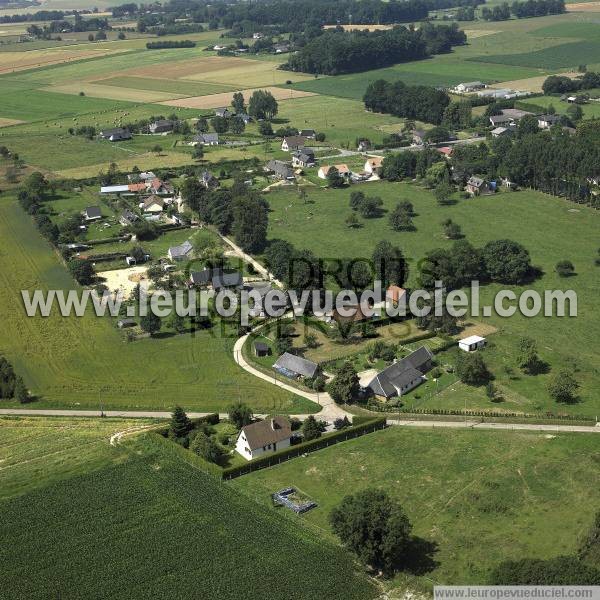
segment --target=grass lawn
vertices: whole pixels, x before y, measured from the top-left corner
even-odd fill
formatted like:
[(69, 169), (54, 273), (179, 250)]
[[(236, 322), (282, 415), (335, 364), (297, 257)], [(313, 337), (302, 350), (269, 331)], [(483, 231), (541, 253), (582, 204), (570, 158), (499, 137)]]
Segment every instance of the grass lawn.
[[(364, 220), (361, 229), (350, 229), (343, 223), (349, 211), (349, 190), (308, 189), (308, 203), (304, 204), (293, 191), (276, 191), (267, 195), (271, 208), (269, 237), (288, 240), (299, 248), (308, 248), (321, 258), (358, 257), (369, 258), (378, 240), (386, 239), (400, 246), (407, 257), (411, 271), (410, 284), (415, 285), (418, 262), (430, 248), (451, 246), (451, 242), (443, 237), (441, 222), (448, 217), (461, 225), (468, 241), (480, 247), (490, 240), (508, 238), (521, 243), (530, 251), (533, 263), (546, 273), (530, 287), (539, 291), (572, 288), (578, 293), (578, 316), (574, 318), (547, 318), (540, 315), (534, 318), (516, 315), (511, 318), (493, 317), (480, 319), (500, 330), (493, 337), (494, 347), (486, 350), (485, 356), (500, 385), (517, 393), (524, 413), (537, 410), (598, 415), (600, 387), (600, 325), (594, 315), (598, 292), (598, 268), (594, 263), (598, 245), (599, 212), (533, 191), (506, 193), (460, 201), (454, 206), (440, 207), (429, 192), (415, 185), (380, 182), (365, 184), (362, 188), (367, 195), (378, 195), (383, 199), (385, 208), (390, 211), (400, 199), (412, 201), (417, 215), (414, 220), (416, 231), (399, 233), (391, 230), (386, 217)], [(581, 386), (579, 403), (571, 406), (558, 405), (550, 399), (546, 391), (549, 374), (533, 377), (510, 372), (519, 338), (525, 335), (537, 340), (540, 354), (555, 370), (567, 364), (573, 366)], [(562, 280), (553, 272), (556, 262), (567, 258), (574, 263), (578, 275)], [(490, 285), (481, 289), (481, 306), (492, 303), (493, 296), (502, 286)], [(482, 402), (491, 405), (481, 392)]]
[[(0, 473), (4, 499), (0, 500), (0, 517), (3, 523), (2, 568), (0, 584), (13, 600), (52, 596), (109, 598), (174, 597), (183, 599), (203, 597), (240, 598), (272, 600), (290, 595), (290, 590), (302, 590), (302, 597), (360, 600), (376, 596), (376, 587), (356, 571), (351, 557), (338, 546), (299, 526), (297, 520), (273, 513), (225, 485), (215, 482), (195, 467), (193, 454), (186, 460), (143, 437), (112, 448), (106, 438), (110, 431), (127, 428), (127, 423), (88, 421), (81, 435), (70, 422), (58, 427), (48, 420), (40, 420), (9, 433), (10, 445), (0, 450), (11, 466)], [(24, 480), (27, 474), (36, 475), (31, 460), (47, 470), (34, 486)], [(268, 545), (257, 544), (257, 540), (268, 540)], [(64, 464), (57, 464), (60, 455), (65, 458)]]
[[(233, 486), (251, 494), (266, 506), (270, 505), (269, 492), (293, 485), (317, 502), (318, 508), (307, 513), (305, 520), (322, 528), (325, 540), (331, 537), (327, 516), (344, 496), (368, 487), (382, 487), (401, 503), (414, 526), (414, 534), (439, 546), (433, 557), (433, 569), (423, 575), (419, 582), (428, 588), (433, 584), (485, 584), (490, 569), (503, 560), (525, 558), (545, 558), (574, 553), (579, 537), (590, 527), (597, 508), (597, 490), (600, 483), (597, 436), (577, 434), (544, 435), (536, 433), (430, 430), (416, 430), (393, 427), (245, 476), (233, 481)], [(405, 579), (400, 575), (392, 585)]]
[(28, 318), (24, 311), (20, 294), (21, 289), (71, 289), (75, 284), (47, 244), (38, 234), (29, 218), (10, 197), (0, 197), (0, 238), (4, 250), (0, 255), (2, 277), (0, 311), (4, 327), (0, 342), (0, 352), (6, 355), (31, 389), (42, 398), (35, 406), (41, 408), (50, 406), (103, 408), (151, 408), (167, 410), (178, 403), (190, 410), (216, 411), (223, 410), (235, 399), (241, 398), (259, 412), (303, 412), (315, 410), (316, 406), (243, 372), (233, 361), (232, 352), (234, 337), (222, 336), (218, 328), (189, 335), (169, 336), (126, 343), (111, 320), (88, 315), (82, 318), (63, 318), (54, 313), (48, 318)]

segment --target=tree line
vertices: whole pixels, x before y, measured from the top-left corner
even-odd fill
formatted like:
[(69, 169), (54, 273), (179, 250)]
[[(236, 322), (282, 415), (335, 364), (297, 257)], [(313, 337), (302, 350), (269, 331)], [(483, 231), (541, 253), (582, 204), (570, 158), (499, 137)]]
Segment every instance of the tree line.
[(165, 40), (167, 41), (146, 42), (146, 48), (151, 50), (154, 49), (160, 49), (183, 48), (191, 48), (196, 47), (196, 42), (189, 40)]
[(600, 73), (596, 72), (586, 72), (580, 77), (573, 79), (567, 76), (555, 75), (549, 76), (544, 82), (542, 86), (544, 94), (562, 94), (600, 87)]
[(379, 113), (386, 113), (405, 118), (418, 120), (436, 124), (440, 124), (443, 120), (444, 112), (450, 103), (450, 98), (445, 91), (422, 85), (410, 86), (400, 81), (391, 82), (381, 79), (371, 83), (364, 94), (363, 101), (367, 109)]
[(457, 24), (436, 26), (425, 24), (420, 30), (398, 26), (390, 30), (346, 32), (340, 29), (329, 30), (312, 39), (289, 59), (281, 68), (289, 70), (331, 75), (363, 71), (387, 66), (401, 62), (417, 60), (438, 53), (449, 52), (453, 46), (463, 44), (467, 41), (464, 32), (460, 31)]
[(501, 21), (510, 19), (511, 16), (518, 19), (543, 16), (557, 14), (561, 14), (565, 12), (565, 5), (564, 0), (532, 0), (520, 1), (516, 0), (510, 5), (506, 2), (495, 6), (491, 8), (486, 7), (482, 7), (481, 18), (487, 21)]

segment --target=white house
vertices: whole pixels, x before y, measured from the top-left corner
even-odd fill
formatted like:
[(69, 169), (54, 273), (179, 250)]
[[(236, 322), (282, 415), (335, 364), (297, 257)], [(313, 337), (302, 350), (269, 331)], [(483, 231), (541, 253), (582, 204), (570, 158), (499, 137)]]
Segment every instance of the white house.
[(238, 437), (236, 444), (236, 451), (240, 454), (247, 460), (251, 460), (265, 454), (283, 449), (290, 446), (292, 434), (290, 424), (286, 418), (279, 416), (275, 416), (243, 427)]
[(485, 347), (486, 343), (486, 338), (475, 335), (459, 340), (459, 348), (466, 352), (472, 352)]
[[(338, 171), (339, 175), (343, 177), (347, 178), (351, 177), (352, 173), (346, 164), (339, 164), (333, 165)], [(318, 173), (318, 177), (322, 179), (327, 179), (329, 171), (332, 167), (330, 165), (326, 165), (319, 168)]]
[(474, 81), (472, 82), (460, 83), (456, 86), (455, 90), (460, 93), (472, 92), (478, 90), (485, 88), (485, 84), (480, 81)]
[(376, 156), (374, 157), (369, 157), (366, 161), (364, 167), (364, 171), (369, 174), (377, 174), (382, 165), (384, 157)]

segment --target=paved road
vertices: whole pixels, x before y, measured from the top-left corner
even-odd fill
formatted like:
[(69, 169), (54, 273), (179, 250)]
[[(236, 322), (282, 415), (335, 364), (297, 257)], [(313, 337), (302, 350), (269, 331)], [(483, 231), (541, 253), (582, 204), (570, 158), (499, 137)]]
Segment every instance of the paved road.
[[(600, 423), (595, 426), (557, 425), (514, 423), (467, 421), (437, 421), (388, 419), (388, 424), (392, 426), (427, 428), (500, 430), (546, 432), (551, 433), (595, 433), (600, 434)], [(100, 417), (100, 411), (49, 409), (0, 409), (0, 415), (25, 416), (63, 416)], [(105, 416), (110, 417), (133, 418), (150, 418), (165, 419), (170, 418), (171, 413), (162, 411), (104, 411)], [(349, 414), (336, 405), (324, 404), (324, 411), (317, 416), (326, 420), (339, 416), (335, 410), (328, 414), (333, 407), (345, 414)], [(196, 418), (210, 414), (199, 412), (187, 412), (189, 417)], [(309, 415), (294, 415), (302, 420)], [(119, 434), (126, 434), (133, 431), (134, 427)], [(221, 414), (221, 418), (226, 418), (227, 414)], [(261, 418), (266, 415), (256, 415)], [(302, 391), (302, 395), (308, 394)]]
[(315, 393), (302, 390), (273, 376), (268, 375), (248, 364), (242, 353), (242, 348), (250, 334), (246, 334), (238, 339), (234, 346), (233, 352), (235, 362), (247, 372), (257, 377), (297, 395), (308, 399), (320, 405), (323, 409), (319, 413), (319, 418), (330, 421), (347, 416), (351, 419), (351, 414), (347, 412), (335, 403), (329, 394), (325, 392)]

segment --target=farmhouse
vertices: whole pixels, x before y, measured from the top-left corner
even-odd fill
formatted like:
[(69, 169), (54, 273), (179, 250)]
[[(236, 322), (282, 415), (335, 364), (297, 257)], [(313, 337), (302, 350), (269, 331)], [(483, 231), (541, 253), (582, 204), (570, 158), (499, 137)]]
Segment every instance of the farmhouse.
[(289, 447), (291, 443), (292, 434), (290, 423), (286, 418), (279, 416), (275, 416), (243, 427), (236, 443), (236, 451), (240, 454), (247, 460), (251, 460), (266, 453), (273, 452)]
[(475, 176), (471, 176), (467, 182), (466, 187), (466, 191), (473, 196), (478, 195), (485, 193), (489, 191), (489, 187), (487, 183), (484, 179)]
[(447, 159), (451, 158), (453, 152), (453, 148), (449, 146), (438, 147), (437, 150), (438, 152)]
[(315, 165), (315, 157), (314, 153), (311, 149), (305, 148), (304, 149), (294, 152), (292, 159), (292, 166), (305, 168), (306, 167), (311, 167)]
[(385, 400), (395, 396), (401, 396), (421, 384), (425, 379), (425, 374), (432, 368), (433, 355), (430, 350), (423, 346), (407, 357), (391, 365), (379, 373), (367, 386), (378, 399)]
[(463, 339), (459, 340), (459, 348), (466, 352), (472, 352), (485, 347), (486, 343), (486, 338), (477, 335), (473, 335)]
[(316, 135), (316, 133), (314, 129), (302, 129), (304, 130), (300, 130), (299, 135), (308, 139), (315, 139)]
[(426, 134), (425, 130), (421, 129), (415, 129), (412, 133), (412, 139), (414, 144), (419, 145), (423, 145), (425, 140), (425, 134)]
[(146, 188), (153, 193), (159, 195), (169, 195), (174, 193), (174, 188), (170, 183), (163, 181), (158, 178), (156, 178), (147, 183), (146, 184)]
[(273, 48), (276, 55), (277, 54), (286, 53), (290, 51), (291, 47), (289, 43), (281, 43), (279, 44), (274, 44)]
[(460, 83), (456, 85), (455, 90), (460, 93), (467, 93), (476, 91), (485, 88), (485, 84), (480, 81), (474, 81), (472, 82)]
[(192, 145), (207, 145), (211, 146), (215, 145), (219, 145), (219, 133), (201, 133), (194, 136), (192, 141)]
[(514, 125), (522, 118), (527, 115), (531, 115), (533, 113), (517, 109), (503, 109), (500, 115), (496, 115), (490, 116), (490, 122), (494, 127), (503, 126), (507, 124)]
[(100, 131), (100, 138), (113, 142), (117, 141), (128, 140), (132, 138), (132, 136), (128, 129), (117, 127), (119, 128), (114, 128)]
[(267, 163), (265, 169), (270, 172), (274, 174), (274, 176), (282, 180), (294, 180), (295, 178), (292, 167), (288, 163), (278, 160), (273, 159)]
[(366, 139), (361, 139), (363, 140), (360, 140), (357, 147), (357, 151), (360, 152), (365, 152), (369, 150), (371, 146), (371, 144), (370, 140)]
[(318, 365), (311, 361), (287, 352), (280, 356), (273, 366), (273, 369), (285, 376), (291, 378), (296, 378), (300, 377), (311, 378), (315, 377), (319, 369)]
[[(338, 171), (341, 176), (347, 178), (351, 177), (352, 173), (346, 164), (339, 164), (333, 165)], [(318, 177), (322, 179), (327, 179), (329, 171), (332, 167), (331, 165), (327, 165), (321, 167), (318, 172)]]
[(167, 133), (173, 131), (174, 127), (174, 122), (170, 120), (164, 119), (159, 119), (149, 125), (149, 129), (152, 134), (156, 134)]
[(307, 141), (305, 137), (298, 135), (296, 136), (292, 136), (284, 137), (281, 146), (281, 150), (287, 152), (291, 151), (295, 151), (303, 149)]
[(153, 195), (144, 200), (141, 207), (144, 212), (153, 213), (158, 213), (163, 211), (165, 203), (164, 199), (156, 195)]
[(366, 160), (364, 167), (364, 171), (370, 175), (377, 174), (381, 168), (384, 158), (384, 157), (377, 156), (375, 157), (371, 157)]
[(95, 221), (101, 219), (102, 215), (100, 207), (96, 206), (92, 206), (87, 208), (83, 211), (83, 215), (86, 221)]
[(175, 261), (184, 260), (191, 255), (193, 248), (192, 244), (187, 240), (178, 246), (170, 247), (168, 250), (168, 255), (171, 260)]

